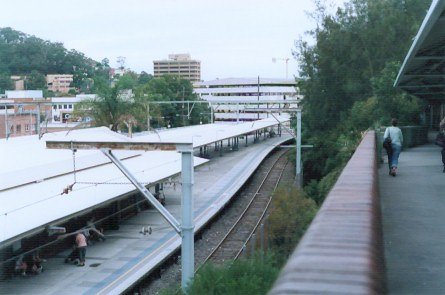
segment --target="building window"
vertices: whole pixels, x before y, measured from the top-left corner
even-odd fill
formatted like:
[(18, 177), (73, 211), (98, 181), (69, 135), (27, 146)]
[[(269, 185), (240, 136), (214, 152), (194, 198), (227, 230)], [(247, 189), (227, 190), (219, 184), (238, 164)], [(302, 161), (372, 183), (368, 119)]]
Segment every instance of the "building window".
[(21, 133), (21, 125), (16, 125), (16, 133)]
[(29, 124), (25, 124), (25, 131), (30, 131), (30, 125)]
[(69, 107), (67, 105), (63, 105), (63, 109), (67, 109)]
[(62, 109), (62, 105), (58, 105), (58, 109)]
[(57, 109), (57, 105), (54, 105), (53, 108), (55, 111)]

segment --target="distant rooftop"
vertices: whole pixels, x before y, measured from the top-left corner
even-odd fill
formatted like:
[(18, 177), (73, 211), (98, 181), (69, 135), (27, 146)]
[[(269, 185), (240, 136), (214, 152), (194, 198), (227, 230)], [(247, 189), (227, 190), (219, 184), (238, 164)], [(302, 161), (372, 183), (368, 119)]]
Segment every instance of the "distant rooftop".
[(11, 99), (29, 98), (36, 99), (43, 99), (43, 91), (41, 90), (13, 90), (9, 91), (5, 91), (5, 94), (6, 98)]
[(186, 53), (188, 54), (169, 54), (168, 57), (169, 59), (176, 60), (190, 60), (191, 58), (190, 54)]
[(184, 53), (180, 54), (170, 54), (168, 55), (168, 59), (160, 60), (155, 60), (154, 62), (161, 62), (171, 61), (169, 62), (176, 61), (192, 61), (191, 55), (188, 53)]
[[(193, 83), (195, 87), (218, 86), (229, 86), (252, 85), (258, 85), (258, 78), (225, 78), (221, 79), (218, 79), (207, 81)], [(293, 79), (268, 78), (263, 78), (259, 77), (259, 85), (282, 85), (284, 84), (296, 86), (296, 81)]]

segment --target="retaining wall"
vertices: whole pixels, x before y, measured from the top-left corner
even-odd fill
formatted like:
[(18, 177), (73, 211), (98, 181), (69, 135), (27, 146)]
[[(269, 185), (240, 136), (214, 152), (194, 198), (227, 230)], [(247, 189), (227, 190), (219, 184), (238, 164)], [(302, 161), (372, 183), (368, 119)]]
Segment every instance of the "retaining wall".
[(312, 294), (316, 293), (341, 294), (380, 294), (385, 293), (385, 278), (380, 205), (378, 194), (376, 151), (376, 138), (374, 130), (365, 134), (363, 139), (324, 202), (303, 238), (282, 271), (270, 294)]

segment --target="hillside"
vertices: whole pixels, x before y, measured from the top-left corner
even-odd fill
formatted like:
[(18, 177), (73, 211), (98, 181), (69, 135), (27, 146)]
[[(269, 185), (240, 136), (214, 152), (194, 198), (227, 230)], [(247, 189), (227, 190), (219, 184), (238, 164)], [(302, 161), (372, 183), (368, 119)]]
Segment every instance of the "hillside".
[(0, 28), (0, 91), (9, 88), (9, 75), (24, 75), (31, 76), (36, 80), (43, 75), (56, 73), (73, 74), (74, 78), (73, 86), (77, 88), (82, 88), (89, 78), (92, 78), (98, 75), (108, 75), (108, 71), (109, 67), (107, 58), (99, 62), (87, 57), (82, 53), (75, 50), (67, 50), (62, 43), (48, 41), (7, 27), (5, 28)]

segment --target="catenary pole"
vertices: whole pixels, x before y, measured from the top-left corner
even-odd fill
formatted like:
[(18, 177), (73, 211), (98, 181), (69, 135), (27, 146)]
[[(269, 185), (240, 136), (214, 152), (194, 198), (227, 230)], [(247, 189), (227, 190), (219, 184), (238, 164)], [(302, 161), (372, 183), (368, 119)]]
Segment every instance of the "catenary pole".
[(302, 164), (301, 157), (301, 110), (297, 110), (297, 120), (296, 149), (296, 183), (299, 188), (300, 186), (301, 188), (303, 179), (302, 180), (302, 175), (301, 162)]
[(182, 242), (181, 255), (182, 273), (181, 286), (184, 292), (186, 291), (186, 287), (194, 277), (194, 236), (193, 195), (193, 187), (194, 179), (193, 175), (194, 171), (193, 166), (193, 147), (190, 145), (183, 145), (185, 146), (178, 145), (178, 151), (181, 152), (182, 169), (181, 173), (182, 181), (182, 213), (181, 232)]

